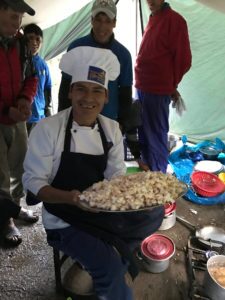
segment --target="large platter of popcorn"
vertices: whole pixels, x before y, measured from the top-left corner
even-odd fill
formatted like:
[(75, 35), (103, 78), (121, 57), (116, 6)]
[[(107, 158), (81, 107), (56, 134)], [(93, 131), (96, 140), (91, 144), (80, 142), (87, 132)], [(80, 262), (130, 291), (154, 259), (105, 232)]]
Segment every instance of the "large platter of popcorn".
[(95, 212), (130, 212), (140, 210), (147, 210), (157, 206), (163, 205), (172, 201), (176, 200), (182, 196), (187, 192), (187, 187), (185, 183), (181, 182), (175, 177), (169, 174), (164, 174), (160, 172), (141, 172), (134, 174), (119, 176), (109, 180), (104, 180), (94, 184), (80, 195), (79, 206), (84, 209)]

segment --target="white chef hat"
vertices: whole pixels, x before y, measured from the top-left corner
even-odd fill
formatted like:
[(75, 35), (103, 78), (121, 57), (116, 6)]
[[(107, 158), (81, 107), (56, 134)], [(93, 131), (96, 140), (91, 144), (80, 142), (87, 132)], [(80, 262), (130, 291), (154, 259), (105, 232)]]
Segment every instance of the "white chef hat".
[(120, 64), (115, 54), (111, 50), (93, 47), (84, 46), (80, 46), (73, 49), (64, 54), (61, 59), (59, 66), (62, 71), (72, 76), (72, 83), (80, 81), (91, 82), (96, 83), (108, 89), (108, 80), (115, 80), (118, 76), (120, 72)]

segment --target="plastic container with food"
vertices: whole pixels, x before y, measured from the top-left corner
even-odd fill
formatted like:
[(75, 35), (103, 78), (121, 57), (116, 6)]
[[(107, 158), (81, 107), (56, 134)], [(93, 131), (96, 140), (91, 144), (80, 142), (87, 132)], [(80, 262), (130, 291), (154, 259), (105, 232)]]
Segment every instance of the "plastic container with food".
[(207, 269), (205, 273), (204, 282), (204, 284), (203, 282), (205, 294), (212, 300), (220, 300), (225, 299), (225, 255), (217, 255), (209, 258), (207, 262)]

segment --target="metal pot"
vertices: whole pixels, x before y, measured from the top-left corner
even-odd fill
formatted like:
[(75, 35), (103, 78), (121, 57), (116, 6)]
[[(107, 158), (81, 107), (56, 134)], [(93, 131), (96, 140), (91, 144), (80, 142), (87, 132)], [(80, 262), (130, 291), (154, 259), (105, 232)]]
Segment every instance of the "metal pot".
[(176, 202), (174, 201), (175, 202), (168, 203), (164, 205), (165, 210), (165, 214), (161, 225), (159, 229), (159, 230), (164, 231), (162, 230), (167, 230), (171, 228), (175, 225), (176, 221)]
[[(208, 226), (199, 227), (195, 226), (183, 218), (177, 215), (176, 218), (176, 219), (194, 232), (196, 237), (198, 238), (201, 243), (207, 246), (214, 247), (221, 247), (221, 243), (224, 243), (225, 243), (225, 230), (219, 227), (213, 226), (208, 225)], [(220, 243), (216, 243), (216, 241), (220, 242)]]
[[(205, 294), (212, 300), (214, 300), (225, 299), (225, 285), (221, 285), (218, 280), (218, 276), (219, 275), (223, 272), (225, 273), (225, 256), (223, 255), (217, 255), (209, 258), (207, 262), (207, 270), (205, 273), (203, 285)], [(216, 271), (218, 275), (216, 275), (215, 271)]]
[(170, 258), (174, 255), (175, 251), (175, 245), (173, 241), (171, 239), (164, 235), (158, 234), (153, 234), (145, 239), (141, 244), (141, 253), (137, 253), (137, 257), (142, 263), (143, 268), (147, 271), (153, 273), (160, 273), (164, 271), (168, 268)]

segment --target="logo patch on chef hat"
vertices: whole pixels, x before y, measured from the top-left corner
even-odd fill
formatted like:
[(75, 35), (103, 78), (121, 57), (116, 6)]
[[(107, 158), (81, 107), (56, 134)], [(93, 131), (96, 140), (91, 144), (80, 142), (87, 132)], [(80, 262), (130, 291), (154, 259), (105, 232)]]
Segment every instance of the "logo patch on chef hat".
[(104, 86), (105, 85), (105, 81), (106, 73), (103, 69), (97, 67), (91, 66), (89, 66), (88, 74), (88, 78), (87, 79), (91, 81), (94, 81)]

